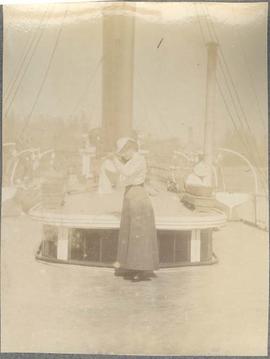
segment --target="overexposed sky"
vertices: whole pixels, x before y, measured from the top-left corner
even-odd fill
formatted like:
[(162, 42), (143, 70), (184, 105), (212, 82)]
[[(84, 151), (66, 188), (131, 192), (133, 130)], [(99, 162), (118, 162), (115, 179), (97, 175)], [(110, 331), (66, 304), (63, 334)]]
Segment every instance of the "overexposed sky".
[[(151, 133), (158, 137), (187, 137), (187, 126), (193, 126), (196, 137), (203, 131), (205, 104), (206, 76), (207, 56), (205, 43), (214, 39), (219, 42), (219, 59), (217, 75), (227, 106), (218, 91), (216, 101), (216, 129), (217, 139), (222, 139), (228, 129), (232, 128), (232, 122), (228, 113), (228, 108), (237, 123), (239, 115), (245, 116), (251, 130), (259, 139), (265, 131), (267, 124), (267, 44), (266, 40), (267, 18), (267, 3), (148, 3), (136, 3), (135, 24), (134, 101), (134, 127), (139, 130)], [(10, 113), (23, 119), (31, 116), (30, 126), (38, 116), (63, 118), (69, 121), (78, 117), (83, 113), (93, 128), (101, 124), (101, 113), (102, 35), (102, 3), (85, 2), (81, 3), (12, 5), (4, 5), (4, 113), (7, 119)], [(231, 97), (233, 91), (233, 97), (239, 107), (234, 106)], [(235, 85), (229, 90), (227, 85)]]

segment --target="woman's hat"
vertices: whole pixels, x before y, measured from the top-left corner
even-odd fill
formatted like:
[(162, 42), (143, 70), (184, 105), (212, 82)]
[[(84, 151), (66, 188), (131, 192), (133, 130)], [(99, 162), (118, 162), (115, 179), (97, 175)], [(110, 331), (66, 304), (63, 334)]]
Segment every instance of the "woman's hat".
[(117, 140), (116, 147), (117, 147), (116, 152), (119, 153), (121, 152), (126, 145), (130, 142), (134, 144), (138, 144), (137, 143), (134, 139), (127, 137), (122, 137)]

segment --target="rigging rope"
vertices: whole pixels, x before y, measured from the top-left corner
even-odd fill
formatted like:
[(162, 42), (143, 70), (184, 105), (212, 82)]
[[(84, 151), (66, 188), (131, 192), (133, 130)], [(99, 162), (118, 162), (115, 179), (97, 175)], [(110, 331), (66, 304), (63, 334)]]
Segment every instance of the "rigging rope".
[[(226, 100), (225, 95), (217, 78), (216, 79), (221, 96), (225, 105), (227, 111), (235, 129), (239, 136), (244, 146), (249, 153), (250, 153), (251, 157), (256, 164), (256, 157), (254, 158), (253, 152), (250, 152), (250, 148), (252, 148), (252, 146), (249, 142), (247, 138), (245, 138), (240, 130), (237, 125), (231, 112), (229, 108), (229, 106)], [(220, 63), (223, 75), (231, 98), (236, 111), (239, 118), (239, 122), (243, 128), (243, 125), (235, 104), (234, 98), (227, 80), (225, 72), (222, 66), (222, 63)], [(203, 43), (204, 45), (206, 42), (206, 38), (204, 34), (202, 25), (199, 16), (197, 7), (195, 6), (197, 17), (197, 19)], [(259, 172), (261, 172), (261, 177), (265, 185), (267, 186), (267, 180), (265, 177), (265, 173), (261, 171), (260, 165), (256, 165)], [(207, 24), (209, 37), (212, 39), (211, 32), (208, 22)], [(220, 49), (220, 51), (223, 56), (223, 60), (225, 63), (225, 60), (222, 49)], [(215, 41), (218, 42), (218, 39), (215, 35)]]
[[(241, 136), (241, 132), (238, 127), (230, 110), (223, 91), (222, 89), (219, 81), (217, 81), (217, 83), (219, 90), (224, 102), (226, 108), (230, 118), (232, 122), (236, 132), (238, 133), (240, 139), (241, 139), (244, 146), (244, 148), (247, 144), (247, 149), (249, 145), (245, 142), (244, 138)], [(265, 178), (265, 177), (258, 167), (257, 166), (257, 170), (260, 172), (261, 172), (263, 183), (264, 181), (263, 186), (267, 186), (267, 181)]]
[(21, 139), (25, 132), (25, 131), (29, 124), (32, 117), (32, 115), (36, 106), (38, 102), (46, 81), (55, 54), (63, 28), (64, 21), (66, 17), (67, 13), (68, 10), (66, 8), (63, 18), (59, 29), (57, 34), (55, 43), (54, 44), (52, 52), (51, 52), (47, 67), (45, 72), (39, 89), (37, 95), (30, 112), (26, 120), (22, 130), (18, 137), (17, 136), (17, 141)]
[(206, 42), (206, 37), (204, 33), (202, 23), (201, 23), (198, 11), (197, 3), (192, 3), (195, 9), (196, 15), (196, 19), (199, 26), (200, 33), (202, 41), (202, 42), (205, 46)]
[[(244, 123), (243, 128), (246, 125), (251, 135), (252, 135), (253, 132), (250, 126), (246, 115), (241, 102), (240, 99), (239, 95), (232, 77), (225, 58), (222, 48), (220, 46), (220, 50), (221, 58), (223, 61), (225, 68), (224, 72), (223, 63), (220, 63), (220, 67), (225, 78), (227, 83), (226, 75), (225, 73), (226, 70), (227, 71), (228, 77), (235, 94), (237, 101), (243, 117), (243, 121), (241, 118), (237, 109), (236, 103), (232, 94), (232, 101), (234, 102), (235, 110), (237, 113), (239, 120), (239, 122)], [(210, 25), (212, 26), (212, 30), (214, 41), (215, 41), (219, 43), (219, 40), (213, 23), (209, 14), (206, 5), (206, 11), (205, 13), (207, 14), (206, 19), (210, 37), (211, 37), (211, 30)], [(254, 138), (254, 143), (251, 143), (257, 153), (258, 158), (260, 158), (260, 153), (257, 147), (257, 144), (255, 139)], [(208, 24), (207, 18), (209, 18), (209, 22)], [(231, 90), (229, 90), (230, 94), (231, 94)], [(252, 151), (250, 154), (253, 155)], [(229, 84), (228, 86), (227, 84), (228, 88), (229, 89)]]
[(267, 133), (267, 130), (265, 122), (263, 119), (263, 117), (262, 110), (260, 105), (259, 100), (256, 89), (255, 88), (254, 80), (252, 76), (252, 72), (251, 72), (248, 64), (246, 51), (244, 49), (242, 45), (242, 37), (240, 33), (239, 29), (235, 28), (235, 31), (238, 36), (239, 40), (239, 46), (243, 55), (242, 57), (244, 61), (245, 65), (247, 69), (247, 74), (248, 72), (250, 82), (250, 86), (254, 95), (255, 101), (258, 109), (259, 117), (260, 120), (264, 131)]
[[(253, 161), (257, 169), (261, 176), (263, 182), (263, 186), (267, 187), (268, 185), (267, 176), (261, 167), (261, 165), (263, 162), (259, 148), (258, 150), (256, 139), (251, 140), (243, 134), (241, 132), (241, 136), (245, 137), (245, 141), (247, 145), (246, 149), (250, 157)], [(235, 85), (231, 74), (225, 58), (222, 48), (220, 49), (221, 56), (225, 66), (225, 70), (227, 70), (228, 76), (235, 93), (241, 112), (243, 116), (243, 121), (241, 118), (238, 111), (237, 111), (237, 107), (234, 100), (234, 96), (231, 93), (228, 83), (227, 86), (232, 98), (234, 105), (238, 115), (239, 122), (242, 126), (244, 130), (246, 125), (251, 136), (253, 133), (248, 121), (246, 114), (244, 110), (237, 90)], [(214, 25), (211, 19), (210, 15), (207, 10), (208, 17), (211, 23), (215, 41), (219, 42), (217, 34), (215, 30)], [(225, 80), (227, 84), (227, 82), (226, 75), (224, 71), (222, 63), (220, 63), (220, 67), (224, 75)], [(210, 37), (211, 35), (210, 31), (209, 29)], [(207, 23), (209, 28), (208, 21)], [(254, 152), (255, 149), (255, 154)]]
[[(41, 30), (41, 31), (37, 39), (37, 40), (32, 49), (32, 53), (31, 53), (27, 63), (23, 71), (20, 79), (18, 83), (15, 91), (9, 104), (5, 110), (4, 114), (5, 118), (8, 114), (19, 90), (25, 76), (30, 65), (37, 48), (44, 32), (45, 28), (45, 25)], [(47, 26), (47, 23), (46, 24)]]
[(17, 69), (13, 77), (8, 85), (6, 90), (5, 93), (3, 101), (6, 102), (10, 96), (17, 81), (20, 73), (21, 73), (24, 65), (26, 61), (27, 57), (33, 46), (37, 37), (39, 31), (41, 27), (45, 17), (48, 12), (48, 7), (44, 12), (39, 24), (39, 25), (33, 35), (29, 40), (26, 45), (24, 54), (18, 63)]
[[(237, 126), (235, 122), (232, 114), (226, 101), (224, 93), (221, 88), (220, 84), (217, 78), (216, 77), (216, 81), (218, 85), (218, 87), (220, 91), (226, 108), (230, 117), (237, 132), (239, 131)], [(196, 5), (198, 4), (194, 4), (196, 11), (197, 16), (197, 20), (199, 24), (200, 31), (202, 39), (203, 45), (206, 45), (207, 41), (206, 42), (206, 37), (203, 31), (203, 29), (199, 16), (197, 7)], [(232, 99), (233, 100), (234, 100), (228, 84), (227, 80), (224, 73), (225, 80)], [(208, 34), (210, 37), (209, 41), (210, 39), (211, 41), (211, 35), (208, 27)], [(245, 142), (243, 138), (242, 139), (241, 131), (239, 134), (245, 145)]]

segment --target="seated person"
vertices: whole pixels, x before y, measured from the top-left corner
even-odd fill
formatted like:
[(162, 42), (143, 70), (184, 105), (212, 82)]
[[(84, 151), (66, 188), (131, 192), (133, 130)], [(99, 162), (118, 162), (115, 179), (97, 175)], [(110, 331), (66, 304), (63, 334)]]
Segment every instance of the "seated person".
[(199, 155), (199, 159), (197, 164), (193, 167), (192, 173), (190, 173), (187, 177), (185, 181), (185, 190), (190, 193), (193, 194), (201, 196), (210, 195), (211, 195), (212, 191), (213, 191), (212, 180), (212, 170), (211, 168), (205, 161), (204, 155)]

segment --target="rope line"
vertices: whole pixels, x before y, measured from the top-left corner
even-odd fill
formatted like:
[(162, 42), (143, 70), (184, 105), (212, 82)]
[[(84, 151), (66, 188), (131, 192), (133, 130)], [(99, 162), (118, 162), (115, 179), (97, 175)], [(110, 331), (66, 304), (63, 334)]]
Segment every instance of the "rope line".
[(36, 42), (32, 49), (32, 53), (31, 53), (27, 63), (23, 71), (20, 79), (18, 83), (15, 91), (13, 95), (9, 104), (5, 110), (4, 115), (5, 116), (7, 116), (8, 115), (12, 105), (13, 105), (15, 99), (18, 92), (20, 88), (24, 78), (30, 65), (37, 48), (39, 44), (45, 29), (45, 25), (41, 30)]
[[(196, 10), (197, 18), (197, 22), (198, 20), (201, 35), (203, 44), (204, 46), (206, 43), (206, 37), (204, 33), (203, 29), (199, 16), (197, 6), (197, 4), (194, 4)], [(221, 94), (226, 108), (230, 117), (237, 132), (239, 131), (237, 126), (232, 115), (227, 102), (226, 101), (223, 91)], [(226, 82), (227, 86), (231, 96), (232, 100), (234, 100), (232, 94), (228, 85), (227, 80)], [(208, 25), (208, 34), (210, 38), (210, 40), (212, 40), (212, 38), (210, 30)], [(219, 84), (217, 77), (216, 80), (220, 90), (221, 91), (221, 89), (220, 82)], [(243, 141), (241, 133), (239, 133), (240, 136)], [(224, 73), (225, 81), (226, 79), (225, 75)]]
[(24, 54), (18, 63), (18, 66), (16, 66), (17, 70), (15, 71), (15, 75), (14, 75), (6, 89), (4, 97), (4, 101), (7, 101), (11, 94), (10, 94), (15, 86), (16, 83), (20, 73), (21, 73), (24, 65), (26, 61), (28, 55), (34, 45), (36, 38), (41, 27), (45, 17), (48, 12), (48, 7), (44, 12), (39, 24), (39, 25), (33, 35), (29, 40), (26, 45)]
[[(245, 130), (245, 124), (251, 136), (253, 133), (248, 121), (246, 114), (244, 110), (237, 90), (231, 74), (224, 55), (222, 48), (220, 48), (221, 57), (224, 63), (225, 71), (221, 62), (220, 63), (220, 67), (224, 76), (225, 81), (228, 89), (236, 112), (240, 123), (243, 129)], [(261, 177), (265, 185), (267, 185), (267, 179), (266, 175), (262, 169), (261, 170), (260, 164), (263, 163), (260, 152), (257, 146), (257, 143), (255, 138), (249, 141), (249, 137), (245, 137), (245, 141), (247, 144), (246, 149), (253, 161), (258, 170), (261, 174)], [(219, 40), (212, 21), (210, 15), (206, 9), (209, 20), (211, 23), (215, 41), (219, 42)], [(228, 76), (235, 94), (237, 101), (236, 103), (235, 101), (226, 77), (226, 70), (228, 75)], [(237, 103), (240, 104), (239, 105), (243, 118), (243, 120), (237, 109)], [(211, 30), (207, 21), (210, 37), (211, 35)], [(240, 136), (244, 136), (241, 132)], [(206, 8), (207, 10), (207, 5)]]
[(239, 40), (239, 46), (241, 50), (243, 57), (244, 63), (247, 69), (248, 76), (250, 81), (250, 86), (254, 95), (255, 101), (256, 104), (258, 109), (259, 117), (260, 120), (264, 131), (267, 132), (265, 121), (263, 119), (263, 115), (256, 89), (255, 88), (254, 80), (248, 64), (246, 51), (244, 49), (242, 45), (242, 36), (240, 33), (239, 29), (236, 29), (235, 27), (235, 31), (238, 36)]
[[(235, 109), (237, 112), (239, 118), (239, 122), (245, 123), (251, 135), (253, 133), (244, 110), (237, 90), (229, 69), (223, 52), (222, 48), (220, 48), (220, 53), (228, 76), (232, 87), (234, 91), (236, 99), (242, 114), (243, 118), (243, 121), (241, 118), (237, 109), (236, 103), (234, 99), (234, 96), (232, 94), (232, 101), (233, 101), (235, 105)], [(211, 35), (211, 31), (210, 24), (212, 27), (212, 31), (214, 40), (219, 43), (219, 41), (218, 36), (208, 10), (207, 5), (205, 5), (206, 13), (207, 14), (206, 18), (207, 24), (209, 31), (210, 37)], [(254, 137), (254, 142), (252, 143), (251, 144), (257, 153), (258, 158), (260, 158), (260, 152), (257, 147), (257, 143)], [(220, 67), (223, 73), (225, 78), (225, 72), (222, 63), (220, 63)], [(207, 19), (208, 17), (209, 21), (208, 23)], [(229, 90), (229, 86), (228, 84), (228, 88)]]
[(22, 130), (17, 139), (18, 140), (20, 140), (24, 134), (26, 129), (28, 126), (32, 117), (35, 108), (38, 102), (46, 81), (55, 54), (59, 41), (63, 28), (64, 21), (66, 17), (67, 13), (67, 8), (66, 10), (63, 17), (62, 22), (58, 31), (55, 43), (54, 44), (53, 49), (50, 55), (48, 64), (45, 72), (35, 100), (32, 107), (30, 112), (26, 120)]
[[(257, 162), (254, 156), (253, 152), (250, 152), (251, 145), (248, 140), (243, 134), (238, 127), (235, 121), (228, 104), (224, 93), (221, 87), (221, 85), (217, 77), (216, 79), (219, 90), (229, 116), (232, 122), (233, 126), (238, 134), (241, 141), (255, 163)], [(230, 97), (234, 106), (234, 110), (236, 111), (239, 122), (243, 129), (243, 124), (235, 102), (234, 97), (231, 90), (224, 70), (221, 62), (219, 62), (226, 85), (230, 95)], [(206, 39), (204, 34), (203, 29), (199, 16), (197, 7), (195, 6), (196, 9), (197, 19), (203, 43), (205, 45)], [(208, 32), (210, 39), (213, 39), (217, 42), (219, 42), (216, 34), (213, 35), (206, 16), (205, 17), (206, 19)], [(267, 187), (267, 180), (265, 177), (265, 173), (261, 171), (260, 167), (261, 166), (257, 165), (258, 171), (261, 172), (261, 177), (264, 183)], [(226, 67), (229, 73), (228, 67), (221, 47), (220, 51), (222, 55)], [(207, 17), (210, 17), (209, 13)], [(235, 85), (234, 87), (236, 92)]]

